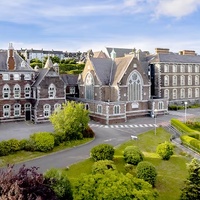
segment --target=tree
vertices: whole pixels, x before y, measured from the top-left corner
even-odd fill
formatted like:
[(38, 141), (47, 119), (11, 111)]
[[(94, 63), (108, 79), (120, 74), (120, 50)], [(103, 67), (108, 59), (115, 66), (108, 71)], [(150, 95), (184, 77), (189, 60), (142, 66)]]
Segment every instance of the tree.
[(189, 175), (187, 179), (184, 184), (184, 186), (181, 191), (182, 191), (180, 198), (182, 200), (193, 200), (200, 199), (200, 163), (195, 159), (194, 159), (187, 165), (188, 169)]
[(144, 180), (151, 184), (152, 186), (156, 186), (155, 185), (157, 174), (155, 166), (151, 163), (147, 161), (143, 161), (139, 163), (136, 168), (136, 174), (137, 178), (143, 179)]
[(174, 148), (172, 144), (169, 142), (165, 141), (165, 142), (158, 145), (156, 150), (157, 154), (159, 154), (160, 157), (164, 160), (169, 160), (170, 158), (173, 154), (173, 148)]
[(112, 160), (114, 155), (114, 147), (112, 145), (108, 144), (100, 144), (96, 146), (91, 149), (90, 153), (91, 157), (95, 160), (93, 161), (106, 160)]
[(6, 169), (0, 171), (0, 199), (3, 200), (15, 200), (13, 199), (22, 200), (26, 200), (24, 199), (31, 200), (47, 200), (45, 199), (52, 200), (58, 200), (57, 196), (56, 195), (52, 189), (51, 189), (49, 184), (50, 184), (49, 180), (44, 178), (43, 175), (37, 172), (38, 168), (37, 167), (27, 168), (26, 168), (24, 164), (19, 170), (20, 171), (16, 172), (15, 173), (14, 166), (10, 166)]
[(88, 200), (99, 199), (114, 200), (112, 199), (119, 200), (124, 200), (135, 199), (142, 200), (144, 199), (153, 200), (157, 198), (158, 194), (155, 189), (154, 191), (149, 183), (148, 183), (140, 179), (134, 178), (131, 174), (127, 174), (125, 175), (116, 171), (105, 171), (105, 173), (104, 174), (96, 173), (98, 174), (82, 175), (76, 182), (75, 181), (73, 194), (74, 200), (81, 200), (86, 199)]
[(134, 146), (127, 146), (124, 151), (124, 154), (123, 154), (125, 162), (131, 164), (136, 165), (140, 162), (143, 161), (144, 156), (142, 152), (140, 151), (138, 147)]
[(62, 170), (57, 169), (53, 168), (51, 169), (46, 171), (44, 175), (45, 178), (49, 179), (51, 183), (50, 186), (58, 197), (59, 197), (60, 200), (72, 200), (72, 191), (70, 182), (67, 177), (66, 173)]
[(50, 120), (54, 127), (56, 134), (60, 136), (60, 140), (62, 141), (67, 140), (82, 139), (84, 130), (87, 128), (89, 121), (89, 114), (88, 110), (84, 109), (84, 105), (81, 103), (77, 103), (73, 101), (69, 102), (66, 103), (68, 104), (64, 104), (62, 109), (58, 110), (55, 112), (50, 116)]

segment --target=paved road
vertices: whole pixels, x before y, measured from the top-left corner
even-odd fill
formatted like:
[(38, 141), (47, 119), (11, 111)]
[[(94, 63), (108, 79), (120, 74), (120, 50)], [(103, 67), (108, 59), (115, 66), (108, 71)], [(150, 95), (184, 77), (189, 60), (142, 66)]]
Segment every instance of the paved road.
[[(90, 123), (92, 128), (96, 135), (96, 138), (91, 142), (87, 144), (67, 150), (39, 158), (29, 161), (25, 162), (26, 166), (30, 167), (33, 166), (38, 166), (41, 173), (52, 167), (59, 168), (65, 167), (85, 159), (89, 157), (90, 149), (98, 144), (103, 143), (107, 143), (116, 146), (130, 139), (130, 135), (137, 135), (150, 129), (155, 128), (155, 119), (148, 117), (142, 117), (144, 118), (139, 118), (131, 120), (125, 123), (119, 124), (117, 128), (115, 125), (111, 126), (105, 126), (91, 121)], [(53, 131), (53, 127), (50, 123), (40, 124), (36, 124), (38, 125), (28, 123), (20, 122), (12, 123), (0, 124), (0, 140), (4, 140), (12, 138), (22, 139), (23, 138), (28, 138), (30, 134), (40, 131)], [(169, 123), (171, 118), (179, 118), (184, 120), (185, 115), (184, 111), (172, 112), (168, 115), (163, 116), (159, 116), (156, 120), (156, 125), (162, 124)], [(190, 109), (193, 111), (187, 110), (187, 118), (192, 117), (195, 115), (200, 115), (200, 109)], [(140, 125), (139, 124), (144, 125), (136, 127), (133, 125)], [(151, 125), (153, 127), (145, 126), (145, 124)], [(19, 164), (15, 166), (18, 167), (23, 164)]]

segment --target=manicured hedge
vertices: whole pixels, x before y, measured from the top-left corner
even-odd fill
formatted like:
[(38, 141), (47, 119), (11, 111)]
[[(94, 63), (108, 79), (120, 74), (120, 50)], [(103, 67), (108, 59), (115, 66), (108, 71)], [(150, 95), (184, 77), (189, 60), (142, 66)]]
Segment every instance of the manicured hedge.
[(181, 135), (181, 139), (184, 145), (188, 146), (196, 151), (200, 152), (200, 140), (198, 140), (194, 138), (187, 135), (183, 135), (182, 137)]
[(189, 133), (194, 133), (197, 131), (195, 131), (187, 126), (187, 125), (183, 123), (177, 119), (171, 119), (171, 125), (173, 126), (182, 133), (186, 133), (184, 134)]

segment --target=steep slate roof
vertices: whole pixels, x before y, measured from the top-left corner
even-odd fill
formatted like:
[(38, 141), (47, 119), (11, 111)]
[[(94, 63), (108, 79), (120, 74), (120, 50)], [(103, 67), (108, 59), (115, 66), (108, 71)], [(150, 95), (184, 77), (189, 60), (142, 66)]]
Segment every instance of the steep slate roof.
[(91, 61), (95, 70), (96, 74), (103, 85), (108, 85), (110, 81), (110, 74), (112, 66), (112, 62), (113, 63), (112, 59), (108, 58), (90, 58)]
[(49, 70), (50, 69), (45, 68), (44, 69), (40, 69), (39, 72), (38, 77), (37, 75), (36, 80), (32, 85), (33, 87), (37, 87), (43, 79)]
[(159, 62), (176, 63), (200, 63), (200, 56), (188, 55), (180, 55), (178, 54), (171, 53), (167, 54), (157, 54), (153, 60), (152, 58), (152, 62)]
[[(33, 70), (29, 64), (15, 51), (14, 50), (14, 55), (15, 65), (16, 69), (13, 71), (33, 71)], [(6, 71), (8, 70), (7, 66), (8, 52), (7, 50), (3, 50), (5, 51), (0, 51), (0, 70)], [(24, 62), (24, 67), (21, 66), (21, 63)]]
[(114, 74), (112, 75), (114, 76), (113, 79), (113, 85), (116, 85), (120, 80), (123, 75), (124, 74), (127, 67), (133, 58), (133, 55), (128, 55), (130, 56), (120, 57), (122, 58), (117, 58), (115, 59), (116, 65), (116, 69)]
[(133, 52), (133, 49), (123, 48), (117, 48), (109, 47), (105, 47), (106, 50), (110, 58), (110, 53), (112, 52), (113, 48), (116, 53), (116, 58), (120, 57), (124, 57), (126, 53), (127, 54), (130, 54), (128, 53)]
[(69, 85), (74, 85), (74, 86), (78, 84), (77, 81), (78, 83), (78, 77), (79, 75), (66, 74), (62, 74), (61, 77), (66, 84)]

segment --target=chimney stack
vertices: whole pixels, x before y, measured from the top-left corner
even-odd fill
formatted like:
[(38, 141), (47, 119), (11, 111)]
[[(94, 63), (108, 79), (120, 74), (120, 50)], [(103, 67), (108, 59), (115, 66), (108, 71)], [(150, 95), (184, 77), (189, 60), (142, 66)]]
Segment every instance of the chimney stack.
[(156, 54), (160, 54), (158, 53), (163, 54), (169, 54), (169, 49), (167, 48), (155, 48), (155, 50)]
[(196, 56), (196, 54), (194, 50), (183, 50), (178, 52), (180, 53), (178, 54), (183, 55), (191, 55)]
[(8, 70), (14, 70), (15, 68), (14, 52), (14, 49), (12, 43), (9, 43), (8, 56), (7, 60)]

